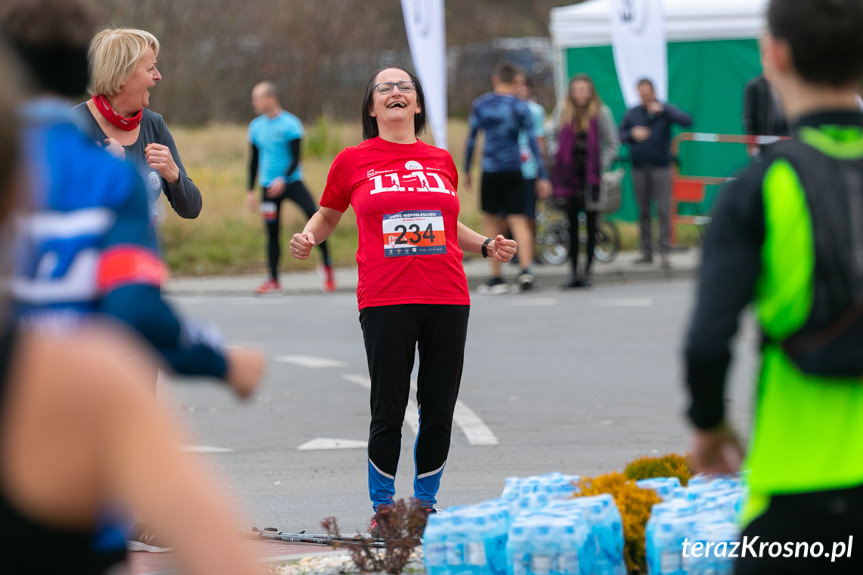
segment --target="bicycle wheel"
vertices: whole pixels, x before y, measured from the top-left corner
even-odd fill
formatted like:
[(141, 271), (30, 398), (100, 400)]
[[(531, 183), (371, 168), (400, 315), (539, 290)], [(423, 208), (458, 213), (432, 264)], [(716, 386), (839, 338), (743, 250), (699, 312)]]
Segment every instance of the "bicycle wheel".
[(562, 264), (567, 260), (569, 253), (570, 240), (568, 226), (563, 223), (556, 223), (543, 227), (545, 228), (538, 234), (537, 241), (537, 249), (538, 255), (543, 262), (550, 265), (558, 265)]
[(614, 260), (620, 248), (620, 234), (616, 222), (610, 221), (603, 218), (598, 222), (596, 232), (596, 245), (594, 251), (594, 255), (595, 259), (603, 263), (609, 263)]

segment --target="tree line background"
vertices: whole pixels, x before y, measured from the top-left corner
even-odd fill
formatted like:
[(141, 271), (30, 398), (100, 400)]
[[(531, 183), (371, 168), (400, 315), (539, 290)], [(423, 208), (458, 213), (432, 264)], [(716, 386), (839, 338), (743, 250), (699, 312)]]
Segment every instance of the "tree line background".
[[(151, 108), (165, 116), (168, 123), (194, 125), (210, 122), (245, 122), (254, 117), (248, 102), (251, 88), (257, 81), (272, 80), (278, 87), (282, 105), (307, 122), (323, 115), (338, 119), (357, 119), (363, 87), (371, 73), (382, 65), (400, 64), (412, 68), (400, 0), (96, 0), (105, 26), (133, 27), (148, 30), (160, 40), (161, 50), (157, 64), (164, 78), (152, 93)], [(498, 60), (509, 59), (525, 67), (534, 82), (537, 98), (548, 110), (554, 103), (548, 25), (550, 8), (576, 3), (580, 0), (446, 0), (446, 26), (448, 57), (448, 97), (451, 116), (466, 116), (473, 99), (490, 88), (490, 70)]]

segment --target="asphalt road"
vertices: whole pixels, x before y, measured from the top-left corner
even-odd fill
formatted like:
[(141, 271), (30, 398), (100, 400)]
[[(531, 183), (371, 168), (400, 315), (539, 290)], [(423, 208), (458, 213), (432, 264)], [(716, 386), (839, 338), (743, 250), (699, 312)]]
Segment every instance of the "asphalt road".
[[(499, 495), (506, 477), (556, 472), (590, 475), (621, 469), (633, 457), (688, 450), (689, 432), (683, 416), (680, 351), (695, 287), (690, 280), (599, 287), (587, 292), (542, 291), (517, 295), (473, 297), (464, 375), (448, 464), (443, 478), (438, 505), (442, 507), (478, 502)], [(222, 476), (253, 524), (291, 531), (318, 531), (321, 519), (334, 515), (346, 533), (366, 528), (371, 512), (366, 489), (365, 443), (369, 421), (367, 371), (355, 298), (348, 294), (265, 298), (241, 297), (178, 297), (173, 300), (187, 315), (219, 324), (232, 342), (255, 345), (272, 359), (265, 382), (255, 400), (240, 404), (219, 383), (165, 381), (160, 390), (162, 397), (177, 404), (194, 437), (195, 450), (209, 453), (199, 456)], [(732, 421), (748, 430), (757, 335), (750, 322), (745, 322), (732, 375)], [(397, 497), (411, 496), (414, 431), (409, 417), (405, 425)]]

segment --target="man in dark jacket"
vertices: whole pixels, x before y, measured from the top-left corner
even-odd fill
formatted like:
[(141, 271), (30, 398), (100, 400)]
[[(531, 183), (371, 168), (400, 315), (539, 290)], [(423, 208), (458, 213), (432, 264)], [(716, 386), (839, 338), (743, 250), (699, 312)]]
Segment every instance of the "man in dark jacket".
[(630, 144), (633, 182), (639, 210), (640, 244), (642, 254), (635, 264), (652, 264), (653, 258), (652, 228), (650, 210), (651, 200), (655, 201), (660, 222), (660, 255), (663, 268), (670, 269), (669, 259), (671, 228), (671, 127), (674, 123), (689, 127), (692, 123), (692, 117), (670, 104), (658, 102), (652, 81), (644, 78), (637, 85), (642, 104), (628, 110), (620, 124), (620, 135), (622, 142)]

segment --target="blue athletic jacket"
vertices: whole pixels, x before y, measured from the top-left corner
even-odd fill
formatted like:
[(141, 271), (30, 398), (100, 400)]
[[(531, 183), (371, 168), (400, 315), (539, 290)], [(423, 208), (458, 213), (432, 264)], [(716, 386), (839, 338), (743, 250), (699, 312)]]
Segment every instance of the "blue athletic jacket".
[(160, 286), (167, 272), (158, 255), (156, 235), (151, 222), (144, 183), (133, 165), (116, 159), (88, 139), (76, 126), (75, 118), (64, 102), (44, 99), (29, 103), (22, 110), (27, 205), (16, 223), (16, 238), (11, 288), (17, 315), (25, 323), (70, 323), (95, 312), (111, 316), (129, 325), (154, 347), (177, 374), (224, 377), (227, 367), (220, 336), (213, 330), (188, 321), (181, 321), (162, 297)]

